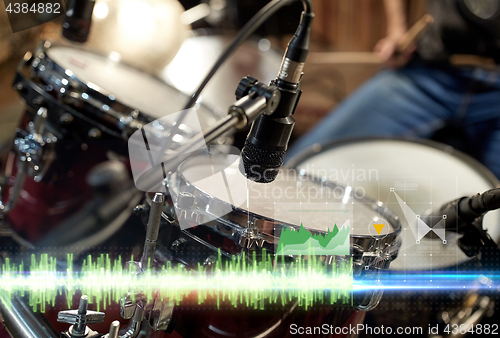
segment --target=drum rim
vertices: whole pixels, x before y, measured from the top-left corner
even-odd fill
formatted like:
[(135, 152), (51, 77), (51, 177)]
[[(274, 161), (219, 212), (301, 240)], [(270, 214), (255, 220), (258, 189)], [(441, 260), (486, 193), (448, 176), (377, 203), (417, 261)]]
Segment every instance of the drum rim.
[[(150, 112), (142, 111), (125, 103), (115, 96), (115, 94), (107, 91), (98, 84), (76, 76), (70, 69), (66, 69), (50, 56), (50, 50), (57, 47), (70, 48), (79, 51), (89, 52), (104, 58), (108, 60), (108, 56), (101, 52), (86, 46), (78, 46), (61, 42), (52, 42), (45, 40), (38, 45), (33, 56), (33, 60), (38, 58), (40, 63), (53, 66), (51, 73), (59, 74), (63, 78), (74, 84), (78, 85), (75, 89), (82, 94), (87, 93), (92, 98), (98, 101), (100, 112), (115, 119), (115, 124), (120, 130), (125, 131), (130, 135), (137, 129), (146, 124), (168, 115), (169, 114), (156, 118)], [(185, 97), (187, 102), (190, 96), (176, 88), (171, 84), (163, 80), (156, 74), (144, 70), (144, 71), (120, 60), (117, 64), (132, 71), (140, 73), (154, 81), (160, 86), (164, 86)], [(31, 61), (29, 65), (32, 74), (28, 79), (37, 83), (40, 81), (34, 81), (35, 74), (49, 84), (54, 85), (54, 81), (48, 81), (48, 76), (43, 74), (38, 68), (38, 63), (35, 67)], [(204, 103), (200, 103), (201, 108), (215, 118), (217, 117), (213, 109)], [(58, 86), (65, 89), (70, 85), (61, 85)], [(74, 75), (68, 75), (65, 70), (69, 70)], [(108, 106), (108, 110), (101, 109), (104, 106)], [(100, 118), (94, 114), (90, 114), (96, 118)], [(60, 101), (61, 97), (55, 98)], [(89, 82), (93, 85), (89, 87)], [(46, 74), (47, 70), (42, 72)], [(109, 107), (112, 103), (113, 107)]]
[(479, 172), (493, 187), (500, 187), (500, 179), (495, 176), (486, 166), (471, 156), (451, 146), (435, 141), (427, 139), (415, 139), (399, 137), (383, 136), (369, 136), (367, 137), (363, 137), (345, 138), (338, 140), (322, 143), (317, 143), (305, 148), (287, 162), (285, 166), (289, 168), (295, 168), (306, 160), (322, 152), (345, 145), (374, 141), (392, 141), (417, 144), (442, 151), (461, 160), (468, 165)]

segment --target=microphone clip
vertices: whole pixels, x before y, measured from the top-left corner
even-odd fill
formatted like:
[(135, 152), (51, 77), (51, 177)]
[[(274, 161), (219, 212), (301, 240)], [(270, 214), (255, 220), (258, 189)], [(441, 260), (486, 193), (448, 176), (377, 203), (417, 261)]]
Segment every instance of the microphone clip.
[(229, 114), (238, 118), (239, 122), (236, 126), (238, 129), (242, 129), (249, 125), (260, 116), (265, 115), (270, 115), (276, 111), (281, 101), (281, 92), (275, 85), (267, 85), (250, 76), (246, 76), (239, 83), (235, 92), (236, 98), (238, 101), (231, 106), (229, 110)]

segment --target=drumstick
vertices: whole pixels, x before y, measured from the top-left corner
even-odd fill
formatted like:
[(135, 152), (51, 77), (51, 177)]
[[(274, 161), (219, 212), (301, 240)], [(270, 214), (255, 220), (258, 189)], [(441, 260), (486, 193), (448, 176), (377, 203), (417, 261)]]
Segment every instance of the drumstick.
[(415, 23), (403, 36), (398, 43), (396, 49), (398, 53), (402, 53), (406, 51), (410, 47), (412, 43), (418, 40), (422, 35), (428, 25), (434, 22), (434, 18), (429, 14), (425, 14), (422, 18)]
[[(317, 52), (309, 54), (309, 62), (316, 64), (379, 64), (383, 63), (378, 54), (371, 52)], [(422, 18), (415, 23), (403, 36), (397, 44), (396, 50), (398, 55), (404, 52), (410, 47), (412, 43), (418, 40), (422, 35), (427, 25), (433, 22), (434, 18), (430, 14), (425, 14)]]

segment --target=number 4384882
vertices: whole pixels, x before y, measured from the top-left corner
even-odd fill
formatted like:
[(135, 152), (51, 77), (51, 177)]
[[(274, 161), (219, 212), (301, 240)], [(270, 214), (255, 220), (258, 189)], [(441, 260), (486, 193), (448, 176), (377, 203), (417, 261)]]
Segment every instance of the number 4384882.
[(35, 3), (30, 6), (28, 3), (9, 3), (6, 9), (7, 13), (13, 13), (17, 14), (22, 13), (33, 13), (33, 14), (37, 13), (41, 14), (43, 13), (56, 14), (60, 14), (61, 7), (60, 3)]

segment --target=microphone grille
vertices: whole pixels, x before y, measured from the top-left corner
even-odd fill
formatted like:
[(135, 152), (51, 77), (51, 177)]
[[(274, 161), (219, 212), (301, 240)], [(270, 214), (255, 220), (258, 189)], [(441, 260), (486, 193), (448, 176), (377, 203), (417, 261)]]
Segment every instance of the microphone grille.
[(241, 173), (250, 180), (260, 183), (269, 183), (275, 180), (279, 172), (279, 169), (283, 163), (285, 151), (274, 151), (263, 149), (246, 140), (242, 152), (242, 160), (239, 167)]

